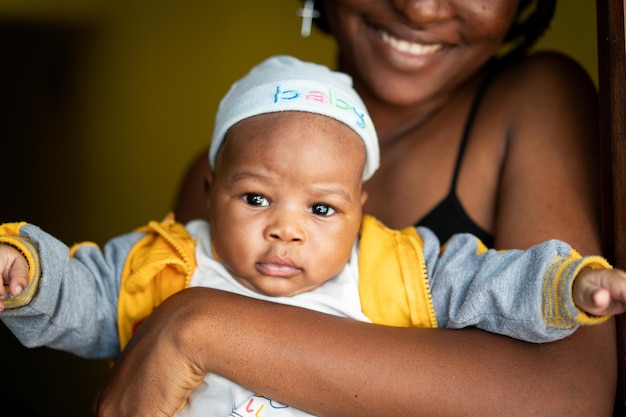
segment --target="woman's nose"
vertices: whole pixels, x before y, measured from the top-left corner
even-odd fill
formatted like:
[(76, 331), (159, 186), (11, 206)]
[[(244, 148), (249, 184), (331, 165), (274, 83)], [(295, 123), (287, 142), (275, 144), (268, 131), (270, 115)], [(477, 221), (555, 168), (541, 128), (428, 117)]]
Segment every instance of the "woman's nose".
[(411, 21), (420, 24), (424, 24), (449, 19), (453, 14), (453, 10), (449, 0), (393, 0), (394, 5), (397, 10)]

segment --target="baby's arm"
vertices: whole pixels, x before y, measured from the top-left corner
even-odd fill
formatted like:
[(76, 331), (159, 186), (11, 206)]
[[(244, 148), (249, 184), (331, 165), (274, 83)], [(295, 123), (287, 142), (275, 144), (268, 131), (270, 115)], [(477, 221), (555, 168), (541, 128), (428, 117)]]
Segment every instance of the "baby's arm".
[(626, 311), (626, 272), (618, 269), (591, 269), (583, 268), (579, 273), (574, 281), (572, 288), (574, 302), (578, 308), (589, 314), (598, 316), (605, 315), (615, 315), (620, 314)]
[(0, 312), (4, 311), (5, 307), (4, 300), (9, 296), (18, 297), (29, 284), (29, 266), (25, 257), (15, 247), (5, 244), (0, 244), (0, 272), (2, 276), (3, 285), (0, 289)]
[[(117, 334), (117, 296), (119, 292), (119, 278), (125, 257), (133, 244), (142, 236), (137, 232), (111, 240), (102, 250), (94, 244), (84, 243), (71, 248), (34, 225), (23, 223), (0, 224), (0, 244), (4, 258), (1, 268), (3, 275), (3, 283), (9, 283), (9, 289), (3, 288), (2, 310), (0, 318), (24, 346), (31, 347), (45, 346), (70, 352), (83, 357), (112, 357), (119, 354), (119, 340)], [(18, 277), (12, 269), (16, 258), (12, 248), (16, 248), (27, 261), (28, 280)], [(20, 294), (15, 290), (27, 283)]]
[[(599, 271), (609, 271), (610, 265), (600, 257), (582, 257), (564, 242), (553, 240), (532, 247), (527, 250), (494, 251), (485, 249), (476, 238), (470, 235), (455, 235), (441, 251), (432, 232), (419, 228), (424, 244), (424, 253), (432, 299), (439, 326), (453, 329), (473, 327), (535, 343), (551, 342), (569, 336), (581, 325), (599, 324), (607, 319), (608, 315), (589, 314), (577, 305), (572, 292), (573, 283), (579, 272), (589, 268)], [(583, 283), (587, 280), (584, 272)]]

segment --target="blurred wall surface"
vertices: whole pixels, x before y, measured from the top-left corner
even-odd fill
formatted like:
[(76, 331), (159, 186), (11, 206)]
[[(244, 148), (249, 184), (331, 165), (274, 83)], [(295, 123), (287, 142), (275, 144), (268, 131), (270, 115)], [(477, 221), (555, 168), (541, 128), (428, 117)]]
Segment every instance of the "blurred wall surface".
[[(274, 54), (288, 54), (333, 66), (336, 50), (331, 39), (315, 31), (309, 39), (299, 38), (300, 20), (295, 14), (301, 3), (296, 0), (255, 1), (251, 0), (227, 1), (191, 0), (182, 1), (112, 0), (4, 0), (0, 2), (0, 135), (2, 146), (2, 179), (4, 200), (0, 207), (0, 221), (28, 220), (43, 227), (68, 244), (88, 239), (103, 244), (108, 238), (133, 229), (151, 219), (161, 219), (172, 206), (180, 182), (192, 158), (207, 146), (218, 101), (232, 83), (265, 57)], [(2, 326), (0, 338), (5, 365), (0, 383), (0, 398), (4, 406), (2, 416), (89, 416), (89, 403), (107, 371), (107, 361), (89, 361), (43, 348), (26, 351)], [(536, 49), (556, 49), (572, 55), (596, 78), (595, 2), (560, 2), (552, 27)]]

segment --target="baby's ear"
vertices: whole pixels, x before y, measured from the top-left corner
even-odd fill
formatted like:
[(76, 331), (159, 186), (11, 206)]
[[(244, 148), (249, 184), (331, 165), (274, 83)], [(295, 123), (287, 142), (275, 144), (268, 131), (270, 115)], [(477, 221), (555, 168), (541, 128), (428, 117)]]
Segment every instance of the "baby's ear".
[(362, 191), (361, 194), (361, 206), (363, 207), (366, 202), (368, 198), (368, 193), (366, 191)]
[(205, 196), (206, 207), (209, 208), (210, 204), (210, 191), (213, 181), (213, 174), (211, 171), (205, 178), (204, 182), (204, 186)]
[(205, 177), (204, 184), (204, 189), (205, 193), (208, 193), (210, 189), (211, 185), (213, 181), (213, 174), (212, 172), (208, 172), (210, 173)]

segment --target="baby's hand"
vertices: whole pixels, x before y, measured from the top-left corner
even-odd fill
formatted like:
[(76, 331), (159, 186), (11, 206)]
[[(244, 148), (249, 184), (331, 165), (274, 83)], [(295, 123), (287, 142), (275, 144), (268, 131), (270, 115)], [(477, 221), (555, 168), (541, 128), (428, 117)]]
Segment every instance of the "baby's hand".
[(9, 292), (13, 297), (20, 295), (29, 282), (29, 266), (27, 261), (23, 255), (16, 249), (10, 245), (0, 244), (0, 272), (3, 284), (0, 288), (0, 312), (4, 311), (5, 307), (3, 300), (7, 299), (7, 290), (5, 285), (8, 285)]
[(583, 268), (574, 281), (573, 286), (573, 299), (578, 308), (592, 315), (600, 316), (603, 315), (615, 315), (623, 313), (626, 309), (626, 272), (618, 269), (591, 269)]

